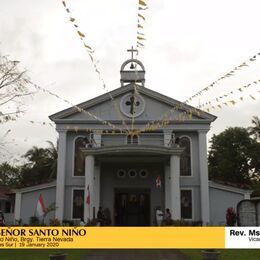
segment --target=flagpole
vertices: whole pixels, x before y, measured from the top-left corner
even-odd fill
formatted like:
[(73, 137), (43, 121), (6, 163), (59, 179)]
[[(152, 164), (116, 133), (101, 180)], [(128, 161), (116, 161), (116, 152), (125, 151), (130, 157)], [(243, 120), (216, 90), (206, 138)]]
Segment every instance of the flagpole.
[(36, 206), (34, 212), (34, 216), (36, 217), (37, 206), (38, 204), (39, 196), (36, 203)]
[(89, 205), (89, 221), (91, 221), (90, 216), (90, 202)]

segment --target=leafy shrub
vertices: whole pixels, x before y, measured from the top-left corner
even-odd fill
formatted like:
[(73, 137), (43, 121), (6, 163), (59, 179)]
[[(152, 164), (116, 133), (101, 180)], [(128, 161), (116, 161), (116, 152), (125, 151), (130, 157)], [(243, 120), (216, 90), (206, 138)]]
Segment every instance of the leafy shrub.
[(71, 220), (66, 220), (66, 219), (62, 221), (62, 225), (65, 226), (74, 226), (74, 222)]
[(59, 219), (55, 218), (54, 219), (50, 219), (49, 224), (51, 226), (61, 226), (61, 223)]
[(168, 222), (163, 222), (163, 226), (202, 226), (202, 221), (186, 221), (182, 219), (178, 220), (171, 220), (173, 219), (166, 221)]
[(87, 226), (97, 226), (98, 224), (98, 220), (96, 219), (90, 219), (88, 218), (86, 225)]
[(40, 221), (38, 217), (34, 216), (31, 216), (30, 218), (29, 225), (32, 226), (39, 226), (40, 225)]

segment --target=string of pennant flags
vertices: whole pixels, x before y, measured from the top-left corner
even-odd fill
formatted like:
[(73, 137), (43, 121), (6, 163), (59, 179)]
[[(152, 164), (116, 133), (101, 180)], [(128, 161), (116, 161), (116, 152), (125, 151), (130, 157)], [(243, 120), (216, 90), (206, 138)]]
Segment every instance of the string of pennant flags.
[(137, 49), (139, 49), (144, 48), (145, 44), (144, 43), (146, 39), (145, 36), (144, 32), (145, 20), (145, 12), (148, 8), (148, 6), (145, 0), (138, 0), (138, 5), (137, 22), (137, 30), (136, 45)]
[(102, 76), (100, 69), (98, 67), (98, 59), (97, 61), (94, 57), (94, 52), (95, 52), (94, 48), (91, 47), (89, 43), (87, 44), (85, 39), (86, 37), (85, 33), (81, 32), (83, 31), (79, 29), (79, 26), (77, 22), (76, 24), (76, 19), (72, 14), (70, 10), (66, 1), (62, 1), (63, 7), (64, 5), (65, 10), (69, 16), (69, 20), (73, 25), (74, 29), (75, 28), (77, 35), (80, 39), (84, 47), (87, 52), (95, 71), (98, 75), (98, 79), (101, 81), (103, 89), (104, 90), (109, 94), (109, 96), (113, 103), (115, 110), (121, 119), (123, 124), (126, 128), (126, 131), (129, 131), (129, 129), (125, 121), (120, 112), (118, 104), (116, 102), (108, 89), (104, 79)]
[(210, 110), (221, 109), (225, 106), (233, 105), (233, 106), (240, 102), (246, 100), (244, 99), (249, 98), (255, 101), (257, 100), (257, 97), (254, 96), (250, 94), (251, 95), (245, 96), (247, 97), (243, 96), (240, 96), (239, 98), (223, 102), (215, 105), (211, 105), (210, 107), (204, 109), (208, 112), (210, 112)]
[[(235, 92), (236, 92), (240, 93), (249, 88), (253, 86), (255, 86), (260, 83), (260, 79), (258, 79), (248, 84), (244, 85), (243, 86), (229, 92), (221, 95), (206, 102), (202, 104), (197, 107), (198, 109), (202, 109), (202, 108), (210, 105), (215, 102), (219, 102), (228, 97), (231, 95), (235, 94)], [(253, 100), (254, 98), (252, 94), (249, 95)], [(243, 100), (243, 97), (240, 97), (241, 100)]]
[[(137, 21), (137, 26), (136, 45), (137, 52), (136, 56), (138, 56), (140, 49), (144, 48), (145, 44), (144, 43), (146, 39), (145, 38), (144, 30), (145, 22), (145, 12), (148, 8), (148, 6), (145, 0), (138, 0), (138, 4)], [(134, 90), (133, 94), (134, 102), (134, 109), (135, 109), (137, 97), (139, 93), (138, 90), (138, 83), (137, 85), (135, 80), (134, 85)], [(131, 131), (128, 133), (132, 135), (135, 134), (134, 125), (135, 121), (135, 117), (133, 116), (132, 115), (131, 124)], [(137, 65), (134, 66), (135, 72), (135, 79), (137, 79)]]
[[(215, 109), (215, 105), (208, 108), (205, 107), (209, 106), (214, 101), (218, 101), (234, 93), (233, 91), (225, 94), (203, 104), (196, 108), (186, 109), (181, 102), (165, 113), (161, 115), (162, 119), (149, 122), (141, 129), (134, 129), (134, 117), (132, 117), (132, 126), (130, 131), (113, 97), (107, 88), (105, 82), (97, 65), (98, 62), (94, 59), (94, 55), (95, 50), (91, 47), (89, 43), (86, 43), (86, 35), (80, 30), (75, 18), (73, 17), (66, 1), (61, 1), (64, 7), (69, 16), (69, 20), (73, 25), (79, 38), (87, 52), (94, 67), (95, 71), (98, 75), (99, 80), (101, 80), (103, 88), (109, 95), (114, 104), (116, 111), (120, 115), (122, 122), (126, 129), (118, 127), (86, 110), (74, 105), (69, 101), (50, 91), (35, 84), (30, 82), (35, 88), (51, 95), (65, 102), (76, 109), (79, 112), (84, 113), (105, 125), (110, 126), (114, 131), (106, 134), (118, 134), (117, 129), (120, 133), (137, 134), (148, 131), (153, 131), (164, 126), (167, 126), (172, 120), (178, 121), (191, 120), (193, 115), (200, 115), (201, 113), (200, 109), (205, 108), (209, 113), (209, 109)], [(138, 0), (137, 29), (136, 48), (144, 48), (145, 34), (144, 34), (145, 12), (148, 8), (148, 6), (145, 0)], [(199, 96), (204, 92), (215, 86), (220, 81), (235, 75), (236, 71), (249, 66), (248, 64), (256, 60), (260, 53), (257, 54), (233, 69), (221, 77), (186, 100), (184, 103), (188, 103), (193, 99)], [(217, 105), (218, 109), (223, 107), (220, 105), (236, 104), (238, 101), (231, 100)], [(253, 84), (257, 84), (260, 80), (258, 80), (239, 88), (238, 91), (243, 91), (243, 88), (248, 88)], [(135, 84), (134, 93), (135, 101), (138, 94), (138, 84)], [(40, 123), (44, 125), (54, 126), (50, 123), (29, 121), (32, 123)], [(181, 109), (185, 110), (177, 115), (179, 116), (174, 117), (174, 112), (181, 110)], [(69, 130), (79, 131), (78, 127), (68, 127)], [(250, 97), (255, 100), (255, 97), (250, 94)], [(104, 130), (100, 130), (102, 134), (105, 134)], [(240, 97), (239, 100), (242, 101), (244, 97)], [(86, 129), (87, 132), (92, 130)]]
[(34, 83), (29, 80), (28, 79), (28, 83), (29, 83), (36, 88), (36, 89), (48, 94), (57, 98), (68, 104), (74, 108), (77, 111), (81, 113), (83, 113), (100, 122), (104, 125), (106, 125), (112, 128), (113, 129), (117, 129), (123, 131), (127, 131), (120, 128), (111, 123), (106, 120), (104, 120), (101, 118), (90, 112), (89, 111), (82, 108), (78, 106), (73, 104), (73, 103), (66, 99), (61, 97), (58, 95), (49, 90), (46, 89)]
[[(145, 0), (138, 0), (137, 28), (137, 36), (136, 47), (139, 49), (144, 47), (145, 36), (144, 34), (145, 12), (148, 8), (147, 4)], [(199, 96), (203, 93), (214, 87), (220, 81), (235, 75), (236, 71), (249, 66), (248, 63), (255, 61), (260, 53), (258, 53), (246, 61), (237, 66), (223, 76), (219, 78), (206, 87), (201, 90), (183, 102), (188, 103), (193, 99)], [(107, 89), (104, 81), (98, 68), (97, 69), (97, 64), (94, 60), (93, 56), (94, 50), (89, 45), (84, 42), (85, 34), (79, 30), (79, 26), (75, 23), (76, 19), (71, 16), (71, 13), (65, 1), (62, 1), (67, 13), (70, 15), (70, 22), (72, 22), (76, 30), (78, 35), (84, 46), (87, 50), (95, 69), (99, 76), (99, 78), (102, 82), (104, 90), (110, 94)], [(179, 109), (183, 109), (184, 108), (179, 104), (174, 107), (168, 112), (162, 116), (162, 120), (153, 121), (148, 123), (143, 130), (137, 132), (148, 131), (146, 130), (152, 131), (168, 124), (170, 120), (168, 119), (173, 116), (173, 112)], [(174, 118), (179, 120), (192, 119), (192, 115), (202, 113), (195, 109), (197, 108), (193, 108), (191, 110), (185, 111), (181, 114), (179, 114), (179, 118)], [(134, 117), (132, 117), (131, 131), (130, 131), (121, 114), (117, 104), (114, 103), (115, 109), (120, 116), (125, 127), (127, 132), (133, 134), (134, 128)], [(198, 108), (200, 109), (210, 105), (212, 101), (217, 101), (234, 93), (232, 90), (231, 92), (227, 93), (201, 105)], [(134, 84), (134, 99), (136, 100), (137, 94), (138, 96), (137, 84)], [(228, 103), (222, 103), (225, 104), (232, 104), (236, 101), (229, 100)], [(247, 88), (252, 84), (256, 84), (254, 82), (242, 87)], [(255, 98), (252, 95), (249, 96), (253, 99)], [(111, 100), (114, 101), (113, 97), (110, 96)], [(241, 92), (242, 88), (237, 89)], [(243, 100), (243, 97), (240, 97), (240, 100)], [(218, 107), (222, 107), (219, 103)], [(209, 111), (209, 107), (205, 110)]]
[(49, 122), (42, 121), (38, 121), (30, 120), (29, 122), (32, 124), (42, 125), (45, 126), (49, 126), (53, 128), (55, 128), (54, 124), (53, 124)]
[[(76, 19), (73, 17), (66, 1), (62, 1), (62, 3), (65, 9), (69, 16), (69, 21), (73, 23), (73, 25), (76, 30), (77, 34), (82, 42), (87, 51), (95, 70), (98, 75), (99, 78), (102, 82), (103, 88), (109, 95), (114, 105), (114, 107), (116, 111), (120, 117), (125, 128), (129, 134), (132, 130), (133, 132), (134, 124), (134, 117), (132, 117), (132, 126), (130, 131), (129, 128), (124, 119), (119, 109), (118, 105), (111, 94), (108, 90), (106, 86), (105, 82), (101, 75), (101, 73), (97, 66), (97, 62), (95, 62), (94, 55), (94, 49), (88, 44), (86, 44), (85, 39), (85, 34), (79, 29), (79, 25), (76, 23)], [(137, 26), (137, 48), (143, 48), (145, 39), (143, 30), (144, 28), (145, 17), (143, 11), (147, 10), (148, 8), (147, 4), (146, 4), (145, 0), (138, 0), (138, 5)], [(136, 84), (134, 84), (135, 88), (134, 89), (134, 97), (135, 99), (138, 93), (137, 89)]]
[(239, 65), (235, 67), (231, 70), (223, 75), (213, 82), (196, 93), (184, 101), (184, 103), (190, 103), (193, 99), (198, 97), (202, 95), (205, 92), (218, 85), (217, 84), (217, 83), (228, 78), (235, 76), (236, 72), (243, 69), (244, 68), (249, 66), (252, 62), (256, 61), (259, 56), (260, 56), (260, 52), (250, 58)]
[[(212, 105), (211, 103), (208, 103), (209, 106), (193, 108), (188, 109), (183, 106), (186, 104), (179, 103), (171, 108), (170, 110), (161, 115), (162, 119), (160, 120), (155, 120), (146, 124), (143, 129), (137, 130), (137, 134), (141, 132), (150, 131), (154, 131), (163, 127), (167, 126), (170, 122), (174, 121), (178, 121), (182, 122), (186, 120), (192, 120), (193, 115), (198, 116), (200, 116), (205, 111), (210, 112), (211, 108), (213, 110), (217, 108), (222, 110), (224, 106), (228, 106), (232, 105), (232, 106), (240, 102), (244, 101), (247, 97), (254, 101), (258, 98), (253, 94), (252, 93), (245, 96), (240, 96), (239, 98), (226, 101), (217, 104)], [(248, 84), (242, 87), (247, 88), (251, 86), (251, 85), (256, 84), (257, 80), (253, 82)], [(179, 111), (178, 115), (174, 115), (174, 111), (175, 112)], [(241, 87), (237, 90), (241, 91)], [(258, 90), (257, 93), (260, 93), (260, 90)], [(180, 110), (184, 110), (181, 113)]]

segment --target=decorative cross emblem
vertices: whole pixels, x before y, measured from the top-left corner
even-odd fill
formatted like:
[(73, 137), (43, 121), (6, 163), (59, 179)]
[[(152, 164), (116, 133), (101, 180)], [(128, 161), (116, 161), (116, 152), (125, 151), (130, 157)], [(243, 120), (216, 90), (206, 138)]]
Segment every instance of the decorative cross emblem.
[(125, 102), (125, 105), (130, 106), (130, 110), (129, 113), (133, 115), (135, 113), (134, 108), (135, 106), (139, 106), (140, 104), (140, 102), (139, 101), (135, 101), (135, 98), (133, 94), (130, 98), (130, 100)]
[(129, 52), (131, 52), (131, 59), (133, 59), (133, 54), (134, 52), (138, 53), (138, 50), (133, 48), (133, 47), (132, 45), (131, 49), (126, 50)]

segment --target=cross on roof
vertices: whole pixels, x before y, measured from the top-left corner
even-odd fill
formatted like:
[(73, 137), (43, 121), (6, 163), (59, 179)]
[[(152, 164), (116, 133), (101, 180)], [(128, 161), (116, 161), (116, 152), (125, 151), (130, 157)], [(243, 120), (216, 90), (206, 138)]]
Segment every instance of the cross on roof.
[(131, 59), (133, 59), (133, 54), (134, 52), (138, 53), (138, 50), (133, 48), (133, 47), (132, 45), (131, 49), (126, 50), (129, 52), (131, 52)]
[(141, 103), (137, 100), (136, 102), (135, 99), (134, 95), (133, 94), (130, 98), (130, 101), (127, 101), (124, 103), (128, 106), (130, 106), (130, 110), (129, 113), (133, 115), (134, 115), (135, 111), (133, 110), (135, 110), (135, 106), (139, 106), (140, 104)]

